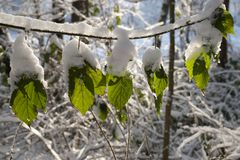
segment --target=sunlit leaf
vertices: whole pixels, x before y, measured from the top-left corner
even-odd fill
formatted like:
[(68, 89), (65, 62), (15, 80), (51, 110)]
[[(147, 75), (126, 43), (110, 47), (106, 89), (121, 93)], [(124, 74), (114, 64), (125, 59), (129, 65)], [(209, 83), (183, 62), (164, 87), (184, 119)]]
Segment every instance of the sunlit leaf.
[(202, 91), (204, 91), (207, 86), (209, 79), (208, 68), (206, 67), (206, 63), (208, 63), (208, 62), (204, 60), (206, 59), (200, 58), (196, 60), (194, 64), (193, 71), (193, 77), (196, 84), (198, 88)]
[(209, 76), (208, 71), (210, 69), (211, 57), (211, 53), (201, 52), (202, 53), (193, 54), (197, 56), (192, 56), (192, 57), (187, 59), (185, 63), (189, 74), (189, 78), (191, 79), (193, 78), (198, 88), (203, 92), (206, 88), (209, 80)]
[(68, 94), (71, 102), (76, 109), (77, 109), (84, 115), (93, 104), (94, 100), (94, 85), (92, 80), (91, 77), (86, 74), (86, 68), (82, 68), (72, 67), (69, 70), (69, 89)]
[(219, 30), (221, 31), (222, 35), (226, 38), (227, 38), (227, 34), (234, 34), (234, 21), (232, 16), (228, 11), (221, 8), (219, 8), (216, 10), (220, 13), (216, 15), (217, 17), (217, 18), (213, 25)]
[(160, 69), (156, 70), (154, 73), (154, 85), (155, 91), (157, 98), (155, 102), (155, 106), (157, 110), (157, 113), (160, 114), (160, 111), (162, 103), (162, 98), (164, 90), (167, 88), (168, 84), (168, 78), (162, 66), (161, 65)]
[(106, 88), (106, 77), (107, 76), (103, 75), (102, 71), (96, 68), (97, 69), (93, 69), (90, 65), (87, 64), (86, 66), (87, 68), (87, 72), (86, 72), (91, 78), (93, 82), (94, 86), (94, 90), (95, 94), (102, 95), (104, 95)]
[(116, 107), (116, 109), (122, 109), (128, 101), (132, 93), (133, 87), (132, 80), (128, 75), (120, 77), (114, 76), (110, 76), (110, 78), (108, 84), (108, 99), (110, 103)]
[(41, 110), (46, 111), (46, 105), (47, 97), (45, 89), (43, 85), (40, 81), (35, 78), (30, 78), (24, 75), (20, 78), (19, 82), (16, 83), (17, 89), (14, 90), (11, 96), (10, 103), (11, 106), (13, 111), (19, 119), (26, 123), (26, 124), (30, 126), (33, 121), (33, 120), (37, 118), (38, 110)]
[(160, 114), (160, 109), (161, 109), (163, 93), (166, 88), (167, 88), (168, 82), (168, 78), (162, 66), (159, 67), (161, 68), (159, 68), (154, 71), (153, 71), (150, 69), (147, 70), (145, 67), (145, 72), (147, 76), (148, 82), (149, 85), (153, 93), (154, 92), (156, 95), (155, 102), (155, 106), (157, 110), (157, 113)]

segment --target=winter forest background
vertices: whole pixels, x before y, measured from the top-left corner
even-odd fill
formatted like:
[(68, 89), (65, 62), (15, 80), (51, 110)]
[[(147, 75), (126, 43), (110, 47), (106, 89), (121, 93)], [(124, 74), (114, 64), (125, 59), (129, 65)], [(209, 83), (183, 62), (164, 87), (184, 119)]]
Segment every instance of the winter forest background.
[[(106, 137), (109, 141), (117, 159), (162, 159), (165, 111), (168, 89), (164, 92), (160, 118), (157, 114), (154, 104), (154, 97), (150, 89), (142, 67), (142, 57), (146, 49), (151, 46), (157, 45), (161, 51), (164, 70), (168, 73), (169, 55), (169, 33), (161, 35), (157, 41), (154, 37), (141, 39), (130, 40), (136, 46), (137, 54), (133, 61), (129, 63), (128, 68), (133, 78), (133, 93), (124, 110), (119, 113), (108, 101), (106, 95), (102, 97), (95, 97), (95, 102), (92, 108), (95, 115), (99, 115), (98, 105), (108, 105), (109, 112), (106, 120), (97, 119), (88, 111), (84, 116), (73, 107), (66, 96), (67, 86), (63, 77), (63, 67), (61, 63), (63, 46), (74, 36), (58, 34), (43, 33), (31, 31), (27, 31), (28, 43), (34, 51), (44, 69), (44, 78), (48, 84), (47, 93), (47, 113), (39, 112), (36, 120), (31, 124), (31, 128), (25, 125), (21, 125), (20, 121), (13, 113), (9, 104), (11, 93), (8, 80), (10, 69), (9, 58), (12, 53), (12, 46), (16, 38), (22, 30), (0, 26), (0, 159), (12, 159), (47, 160), (60, 159), (64, 160), (87, 159), (113, 159)], [(235, 35), (228, 35), (227, 42), (227, 53), (222, 48), (223, 56), (220, 64), (211, 63), (209, 84), (203, 95), (193, 82), (189, 80), (188, 73), (184, 64), (186, 50), (191, 41), (196, 35), (197, 24), (185, 27), (175, 31), (174, 91), (172, 106), (169, 151), (169, 159), (177, 160), (181, 159), (185, 160), (222, 159), (236, 160), (240, 159), (240, 67), (240, 45), (240, 17), (240, 0), (230, 0), (229, 5), (229, 11), (234, 19)], [(0, 0), (0, 12), (23, 16), (60, 23), (77, 23), (83, 21), (90, 25), (97, 27), (106, 27), (111, 31), (118, 26), (122, 26), (133, 29), (139, 29), (151, 26), (157, 23), (167, 24), (170, 22), (168, 5), (169, 0)], [(88, 45), (99, 61), (103, 71), (105, 69), (107, 55), (113, 50), (114, 40), (108, 40), (82, 37), (78, 37)], [(202, 13), (206, 0), (178, 0), (175, 5), (175, 20), (188, 16)]]

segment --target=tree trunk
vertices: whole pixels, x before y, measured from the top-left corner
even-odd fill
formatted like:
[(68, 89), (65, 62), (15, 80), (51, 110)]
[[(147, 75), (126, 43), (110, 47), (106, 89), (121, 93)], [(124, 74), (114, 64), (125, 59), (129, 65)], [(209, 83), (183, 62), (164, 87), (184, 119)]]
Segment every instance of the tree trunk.
[[(168, 86), (169, 90), (168, 93), (168, 97), (166, 107), (165, 118), (164, 133), (164, 137), (163, 154), (163, 160), (168, 160), (169, 154), (169, 144), (170, 136), (171, 118), (171, 111), (173, 98), (174, 88), (174, 66), (175, 48), (175, 33), (176, 32), (172, 31), (170, 33), (170, 39), (169, 58), (169, 73), (168, 77), (169, 81)], [(175, 21), (175, 0), (170, 0), (170, 23), (174, 23)]]
[[(227, 49), (228, 47), (227, 43), (227, 39), (223, 38), (222, 41), (221, 46), (221, 50), (219, 54), (221, 55), (219, 55), (220, 57), (219, 56), (220, 61), (219, 66), (223, 67), (224, 69), (225, 67), (225, 66), (228, 61)], [(229, 0), (224, 0), (224, 4), (225, 4), (227, 11), (229, 8)]]

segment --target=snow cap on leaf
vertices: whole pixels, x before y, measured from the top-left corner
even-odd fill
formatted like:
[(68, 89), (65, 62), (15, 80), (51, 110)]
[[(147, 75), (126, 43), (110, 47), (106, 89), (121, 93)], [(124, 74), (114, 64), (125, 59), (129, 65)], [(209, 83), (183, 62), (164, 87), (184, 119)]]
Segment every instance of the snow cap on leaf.
[(15, 88), (16, 89), (15, 83), (17, 83), (18, 82), (20, 77), (22, 74), (29, 75), (37, 75), (38, 80), (40, 80), (46, 87), (46, 83), (44, 80), (44, 71), (41, 65), (40, 64), (39, 59), (34, 55), (33, 50), (29, 47), (25, 38), (25, 34), (23, 33), (16, 38), (16, 39), (13, 45), (13, 52), (10, 57), (10, 67), (11, 65), (10, 78), (11, 90), (12, 92)]
[(96, 57), (90, 49), (85, 43), (82, 42), (78, 43), (80, 42), (76, 39), (72, 39), (72, 40), (68, 42), (68, 44), (64, 47), (63, 51), (63, 55), (62, 60), (64, 72), (64, 77), (67, 83), (68, 76), (68, 72), (71, 67), (76, 66), (81, 68), (82, 67), (85, 65), (85, 62), (89, 63), (93, 68), (100, 68), (99, 62), (97, 61)]
[(116, 43), (114, 45), (112, 55), (109, 56), (107, 60), (108, 62), (109, 73), (117, 76), (121, 76), (123, 74), (127, 67), (129, 61), (131, 61), (136, 54), (136, 50), (135, 47), (129, 39), (128, 36), (128, 31), (122, 28), (117, 27), (113, 32), (114, 34), (118, 39)]
[(142, 60), (143, 64), (143, 68), (150, 69), (153, 71), (159, 68), (161, 64), (161, 52), (159, 48), (154, 48), (156, 47), (152, 46), (148, 48), (147, 48), (143, 56)]

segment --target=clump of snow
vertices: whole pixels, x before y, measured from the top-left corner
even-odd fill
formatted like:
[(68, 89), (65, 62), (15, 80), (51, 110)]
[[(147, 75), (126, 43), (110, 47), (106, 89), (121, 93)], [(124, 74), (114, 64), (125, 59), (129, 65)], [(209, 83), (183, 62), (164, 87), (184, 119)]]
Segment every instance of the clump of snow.
[(113, 32), (116, 36), (118, 40), (117, 41), (114, 45), (112, 54), (107, 60), (108, 64), (109, 72), (110, 73), (117, 76), (121, 76), (123, 74), (127, 67), (129, 61), (131, 61), (136, 54), (136, 50), (134, 45), (131, 42), (128, 37), (128, 31), (122, 28), (118, 28), (118, 26)]
[(94, 55), (90, 49), (85, 43), (82, 42), (78, 43), (80, 42), (76, 39), (72, 39), (72, 40), (68, 42), (68, 44), (64, 47), (63, 52), (62, 61), (64, 72), (64, 77), (67, 83), (68, 81), (68, 72), (71, 67), (75, 66), (79, 67), (83, 67), (85, 64), (85, 62), (89, 63), (92, 67), (96, 68), (100, 68), (99, 62), (97, 60), (96, 55)]
[(219, 0), (215, 1), (209, 0), (205, 5), (204, 11), (208, 10), (212, 10), (212, 15), (210, 15), (210, 18), (205, 20), (202, 22), (198, 24), (196, 24), (196, 28), (197, 36), (189, 45), (185, 53), (185, 56), (186, 60), (194, 56), (198, 56), (195, 54), (200, 54), (204, 48), (207, 53), (210, 49), (216, 54), (218, 54), (219, 53), (221, 49), (220, 48), (222, 39), (222, 35), (220, 31), (214, 26), (212, 25), (215, 20), (214, 18), (218, 11), (216, 8), (216, 6), (217, 6), (224, 9), (226, 7), (222, 4), (222, 0)]
[(187, 60), (199, 55), (200, 55), (200, 52), (201, 54), (204, 50), (202, 46), (203, 45), (202, 38), (201, 36), (199, 36), (195, 37), (188, 46), (188, 47), (185, 52), (185, 59)]
[(213, 49), (215, 53), (218, 53), (220, 51), (220, 47), (222, 38), (222, 34), (221, 33), (217, 28), (212, 25), (210, 20), (206, 20), (201, 23), (197, 25), (197, 34), (202, 37), (203, 41), (205, 44), (209, 44)]
[(148, 48), (147, 48), (143, 56), (142, 60), (143, 64), (143, 68), (151, 69), (153, 71), (159, 68), (161, 63), (161, 52), (159, 48), (154, 48), (156, 47), (152, 46)]
[(44, 84), (42, 85), (46, 86), (46, 82), (44, 80), (44, 71), (41, 65), (40, 64), (39, 59), (34, 55), (33, 50), (29, 47), (25, 38), (25, 34), (20, 34), (16, 39), (13, 45), (13, 52), (10, 57), (10, 67), (11, 65), (10, 77), (11, 91), (15, 91), (13, 90), (16, 89), (16, 83), (21, 79), (19, 79), (22, 74), (29, 75), (37, 75), (38, 80), (39, 80)]

